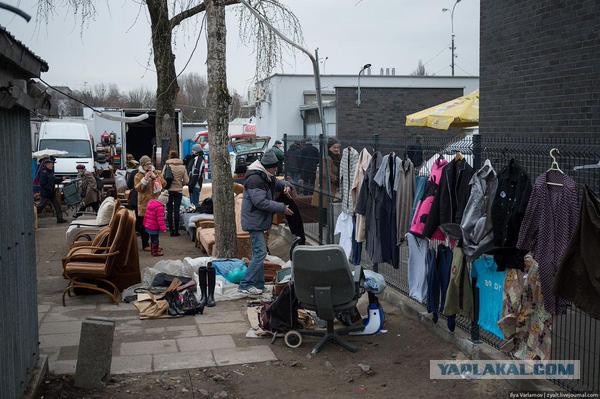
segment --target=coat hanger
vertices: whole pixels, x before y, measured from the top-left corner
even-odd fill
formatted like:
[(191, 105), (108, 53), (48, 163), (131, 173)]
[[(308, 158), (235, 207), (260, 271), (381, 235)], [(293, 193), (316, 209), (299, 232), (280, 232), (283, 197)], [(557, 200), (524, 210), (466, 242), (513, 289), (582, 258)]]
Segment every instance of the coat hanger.
[[(554, 148), (550, 150), (550, 157), (551, 157), (553, 161), (551, 165), (550, 169), (548, 169), (546, 173), (550, 172), (551, 171), (557, 171), (564, 175), (564, 173), (560, 168), (556, 160), (556, 158), (554, 154), (555, 150), (557, 155), (561, 155), (558, 149)], [(561, 183), (547, 182), (548, 185), (559, 186), (564, 186)]]
[(572, 169), (575, 171), (581, 170), (596, 169), (600, 168), (600, 161), (599, 159), (598, 163), (594, 164), (583, 165), (579, 166), (576, 166)]

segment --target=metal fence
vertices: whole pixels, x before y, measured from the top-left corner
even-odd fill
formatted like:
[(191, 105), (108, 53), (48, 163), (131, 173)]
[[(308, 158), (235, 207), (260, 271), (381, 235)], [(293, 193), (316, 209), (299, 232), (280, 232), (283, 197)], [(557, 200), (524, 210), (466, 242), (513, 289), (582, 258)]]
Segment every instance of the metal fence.
[(0, 290), (2, 297), (0, 304), (0, 398), (16, 398), (22, 395), (31, 376), (31, 372), (37, 361), (38, 353), (38, 332), (36, 271), (33, 210), (31, 200), (31, 142), (29, 119), (29, 112), (16, 106), (9, 110), (0, 107), (0, 168), (3, 172), (0, 176), (0, 187), (2, 187), (2, 204), (0, 210)]
[[(600, 169), (573, 171), (574, 166), (597, 163), (600, 159), (600, 136), (590, 137), (548, 137), (486, 136), (464, 133), (452, 136), (447, 133), (422, 137), (381, 138), (376, 135), (341, 140), (342, 149), (349, 145), (360, 151), (363, 148), (384, 153), (395, 152), (402, 157), (408, 155), (415, 164), (419, 164), (418, 173), (426, 176), (439, 153), (450, 161), (459, 150), (474, 168), (480, 167), (488, 158), (498, 173), (513, 158), (527, 171), (532, 182), (550, 167), (551, 160), (549, 153), (552, 148), (557, 148), (560, 153), (557, 159), (561, 169), (572, 177), (580, 187), (587, 185), (596, 192), (600, 192)], [(333, 234), (336, 219), (341, 211), (336, 194), (326, 188), (315, 188), (327, 173), (319, 168), (327, 151), (327, 141), (325, 137), (313, 138), (310, 143), (316, 149), (297, 153), (293, 147), (306, 144), (306, 138), (299, 136), (286, 136), (284, 142), (286, 153), (285, 175), (293, 182), (300, 194), (299, 201), (307, 235), (320, 243), (332, 243), (336, 240)], [(552, 344), (552, 359), (581, 360), (581, 379), (552, 381), (569, 391), (600, 391), (600, 322), (571, 305), (565, 315), (555, 315), (553, 321)], [(396, 269), (387, 264), (373, 264), (363, 255), (363, 264), (377, 270), (384, 275), (389, 285), (408, 297), (408, 249), (405, 244), (400, 247), (400, 267)], [(498, 350), (503, 342), (493, 334), (479, 327), (477, 323), (458, 317), (457, 326), (467, 332), (474, 342), (484, 341)]]

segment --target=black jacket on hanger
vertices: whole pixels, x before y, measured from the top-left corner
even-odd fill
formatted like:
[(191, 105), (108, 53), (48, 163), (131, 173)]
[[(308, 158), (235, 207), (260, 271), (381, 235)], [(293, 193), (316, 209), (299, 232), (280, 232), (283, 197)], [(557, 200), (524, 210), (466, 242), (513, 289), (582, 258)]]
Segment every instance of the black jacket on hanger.
[(499, 271), (503, 271), (507, 268), (514, 268), (523, 269), (524, 251), (518, 250), (516, 246), (522, 221), (527, 207), (532, 190), (532, 184), (525, 170), (512, 158), (498, 175), (498, 185), (491, 211), (494, 246), (488, 253), (493, 254)]
[(423, 235), (429, 238), (433, 235), (437, 228), (445, 224), (453, 224), (460, 225), (464, 210), (469, 199), (471, 187), (469, 183), (475, 171), (464, 158), (460, 160), (454, 159), (444, 167), (440, 181), (440, 185), (435, 198), (424, 229)]

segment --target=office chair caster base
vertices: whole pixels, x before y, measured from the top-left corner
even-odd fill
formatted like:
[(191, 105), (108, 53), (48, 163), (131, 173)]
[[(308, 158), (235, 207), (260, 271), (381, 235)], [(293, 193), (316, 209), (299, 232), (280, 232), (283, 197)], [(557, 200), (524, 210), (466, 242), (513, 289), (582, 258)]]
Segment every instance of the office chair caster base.
[(301, 346), (303, 342), (303, 340), (302, 336), (298, 331), (294, 330), (290, 330), (285, 334), (284, 339), (285, 344), (290, 348), (297, 348)]

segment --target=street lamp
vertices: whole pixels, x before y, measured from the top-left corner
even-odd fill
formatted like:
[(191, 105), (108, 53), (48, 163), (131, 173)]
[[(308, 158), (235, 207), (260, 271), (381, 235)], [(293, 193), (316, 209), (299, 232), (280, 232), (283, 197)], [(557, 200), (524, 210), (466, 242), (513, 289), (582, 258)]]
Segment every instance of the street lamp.
[[(452, 8), (451, 13), (451, 66), (452, 76), (455, 76), (455, 55), (454, 53), (456, 48), (454, 42), (455, 44), (454, 23), (453, 25), (454, 12), (457, 5), (461, 0), (456, 0)], [(446, 12), (450, 10), (447, 8), (443, 8), (441, 12)]]
[(325, 64), (328, 59), (328, 56), (327, 56), (323, 58), (320, 58), (320, 61), (323, 65), (323, 74), (327, 73), (325, 71), (325, 67), (326, 65)]
[(360, 107), (361, 101), (361, 96), (360, 79), (363, 72), (367, 69), (371, 67), (371, 64), (365, 64), (359, 72), (358, 76), (357, 95), (357, 99), (356, 101), (357, 107)]

